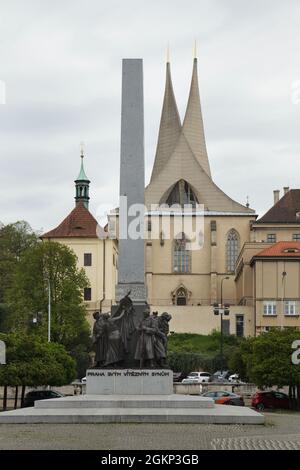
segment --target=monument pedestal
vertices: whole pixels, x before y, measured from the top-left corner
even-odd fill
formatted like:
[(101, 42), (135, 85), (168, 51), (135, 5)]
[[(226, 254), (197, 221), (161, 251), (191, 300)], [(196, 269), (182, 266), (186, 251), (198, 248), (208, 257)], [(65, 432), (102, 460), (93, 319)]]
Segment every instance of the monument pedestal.
[(135, 305), (141, 305), (145, 306), (146, 301), (147, 297), (147, 291), (144, 282), (138, 283), (121, 283), (119, 282), (116, 286), (116, 300), (119, 301), (125, 297), (128, 293), (130, 290), (130, 297), (133, 301)]
[(211, 398), (198, 396), (178, 395), (125, 395), (83, 395), (36, 401), (35, 406), (6, 412), (0, 413), (0, 424), (33, 423), (67, 423), (72, 424), (81, 423), (164, 423), (168, 424), (172, 423), (241, 424), (264, 424), (264, 416), (251, 409), (244, 407), (220, 405), (215, 405)]
[(86, 374), (86, 391), (87, 395), (169, 395), (173, 394), (173, 371), (165, 369), (89, 369)]

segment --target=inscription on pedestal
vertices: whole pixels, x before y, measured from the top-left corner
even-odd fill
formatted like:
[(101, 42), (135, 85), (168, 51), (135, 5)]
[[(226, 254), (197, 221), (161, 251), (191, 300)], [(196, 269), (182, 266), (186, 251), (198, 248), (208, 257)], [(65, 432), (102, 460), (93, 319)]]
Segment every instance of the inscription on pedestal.
[(87, 395), (105, 395), (109, 394), (126, 395), (167, 395), (173, 393), (173, 373), (171, 370), (157, 369), (91, 369), (87, 371), (86, 377), (87, 381), (86, 386), (86, 391)]

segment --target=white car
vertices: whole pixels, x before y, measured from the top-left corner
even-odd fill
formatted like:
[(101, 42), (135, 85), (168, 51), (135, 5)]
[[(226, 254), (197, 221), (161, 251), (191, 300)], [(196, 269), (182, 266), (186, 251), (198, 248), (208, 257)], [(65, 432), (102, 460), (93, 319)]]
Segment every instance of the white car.
[(230, 375), (228, 379), (230, 383), (231, 382), (237, 382), (241, 381), (239, 379), (239, 375), (237, 374), (234, 374)]
[(82, 385), (83, 384), (86, 384), (86, 377), (83, 377), (81, 380)]
[(182, 384), (195, 384), (206, 383), (210, 381), (211, 375), (210, 373), (204, 372), (191, 372), (186, 378), (182, 380)]

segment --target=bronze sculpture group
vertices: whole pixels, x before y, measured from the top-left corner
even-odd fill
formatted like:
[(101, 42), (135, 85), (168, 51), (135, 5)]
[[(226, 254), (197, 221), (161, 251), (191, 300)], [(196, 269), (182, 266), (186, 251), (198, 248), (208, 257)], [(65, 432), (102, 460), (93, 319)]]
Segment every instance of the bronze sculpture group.
[(167, 367), (167, 338), (169, 331), (169, 322), (172, 316), (165, 312), (159, 316), (156, 311), (150, 314), (150, 307), (146, 303), (143, 317), (136, 326), (134, 319), (134, 307), (129, 294), (121, 300), (118, 308), (114, 314), (95, 312), (94, 317), (95, 321), (93, 329), (93, 341), (95, 352), (95, 367), (100, 368), (121, 366), (129, 351), (129, 346), (133, 333), (137, 333), (138, 337), (135, 349), (134, 356), (137, 368), (147, 367), (151, 368), (158, 367), (162, 368)]

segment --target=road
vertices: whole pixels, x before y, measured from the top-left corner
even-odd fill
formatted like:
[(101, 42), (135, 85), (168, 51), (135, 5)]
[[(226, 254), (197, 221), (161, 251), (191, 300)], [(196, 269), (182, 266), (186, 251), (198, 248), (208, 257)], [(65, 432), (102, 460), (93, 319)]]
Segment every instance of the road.
[(267, 423), (263, 426), (251, 425), (208, 425), (186, 424), (85, 424), (64, 425), (60, 424), (0, 425), (0, 450), (8, 449), (19, 450), (27, 449), (60, 450), (64, 449), (101, 450), (147, 450), (151, 449), (160, 450), (190, 450), (213, 449), (294, 449), (300, 450), (300, 413), (285, 413), (265, 413)]

